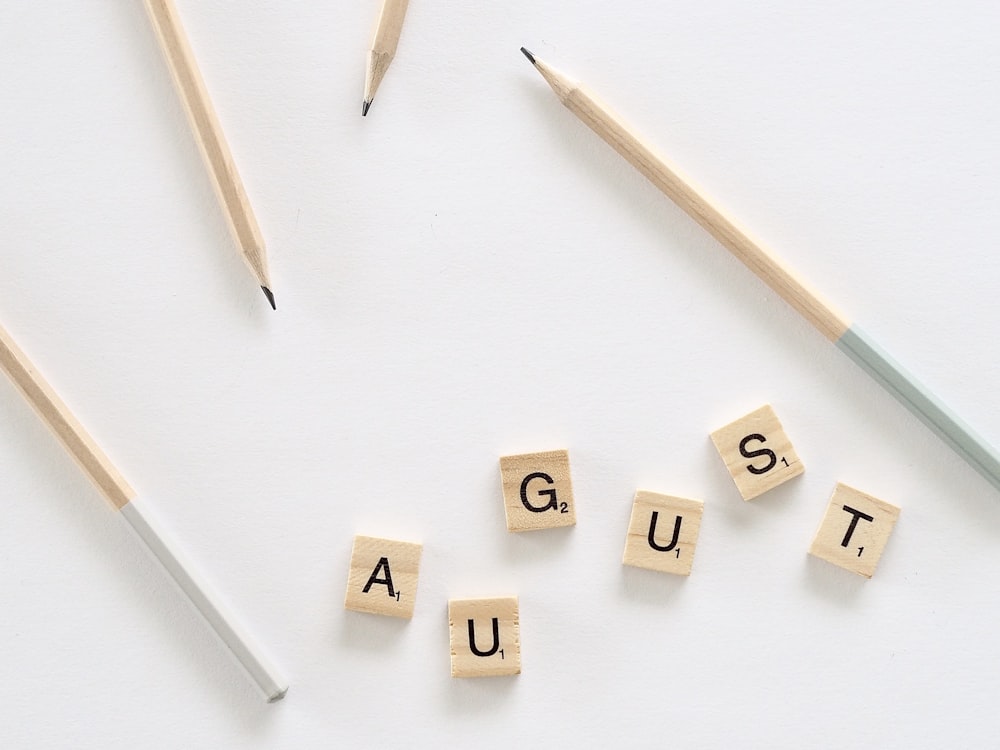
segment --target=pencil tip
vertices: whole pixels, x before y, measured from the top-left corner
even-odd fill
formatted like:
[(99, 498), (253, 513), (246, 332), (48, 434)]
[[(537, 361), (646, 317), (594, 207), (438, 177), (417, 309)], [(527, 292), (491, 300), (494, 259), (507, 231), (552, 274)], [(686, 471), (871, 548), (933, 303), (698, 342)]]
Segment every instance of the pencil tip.
[(366, 116), (373, 100), (364, 100), (362, 108), (362, 116)]
[(529, 61), (534, 65), (537, 64), (534, 55), (528, 50), (523, 46), (519, 49)]
[(276, 310), (275, 300), (273, 294), (269, 288), (265, 286), (260, 286), (265, 295), (273, 310)]

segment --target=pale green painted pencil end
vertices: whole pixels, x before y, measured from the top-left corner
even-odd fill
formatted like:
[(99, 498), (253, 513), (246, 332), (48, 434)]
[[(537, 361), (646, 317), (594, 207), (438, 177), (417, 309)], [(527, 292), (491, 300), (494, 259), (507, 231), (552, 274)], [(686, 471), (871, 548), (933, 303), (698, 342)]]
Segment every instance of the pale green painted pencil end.
[(995, 448), (980, 436), (861, 330), (856, 326), (851, 326), (835, 344), (849, 356), (929, 427), (947, 444), (996, 488), (1000, 491), (1000, 457)]

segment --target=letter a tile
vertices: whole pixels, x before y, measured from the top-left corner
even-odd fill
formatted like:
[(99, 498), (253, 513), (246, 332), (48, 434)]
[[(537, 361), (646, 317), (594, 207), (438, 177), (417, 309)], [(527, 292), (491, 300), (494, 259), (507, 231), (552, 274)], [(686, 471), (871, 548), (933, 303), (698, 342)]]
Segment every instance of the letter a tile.
[(625, 565), (686, 576), (690, 574), (703, 511), (703, 502), (638, 490), (634, 499), (623, 558)]
[(420, 544), (355, 535), (344, 607), (350, 610), (409, 619), (413, 616), (422, 548)]
[(478, 677), (515, 675), (521, 673), (518, 601), (516, 597), (502, 598), (454, 600), (448, 602), (452, 677)]
[(866, 577), (871, 578), (900, 513), (900, 508), (842, 484), (837, 484), (809, 553), (845, 569)]
[(748, 501), (803, 473), (804, 468), (774, 411), (769, 404), (712, 433), (711, 438), (728, 469), (743, 499)]
[(570, 477), (570, 468), (568, 452), (564, 450), (500, 457), (500, 468), (507, 526), (508, 530), (516, 532), (575, 525), (576, 521), (574, 501)]

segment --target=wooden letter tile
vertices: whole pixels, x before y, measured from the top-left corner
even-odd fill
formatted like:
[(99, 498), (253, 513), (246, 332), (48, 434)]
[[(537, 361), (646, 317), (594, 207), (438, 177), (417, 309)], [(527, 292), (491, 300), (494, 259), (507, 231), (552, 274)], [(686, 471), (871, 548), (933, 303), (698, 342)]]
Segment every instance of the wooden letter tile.
[(809, 552), (813, 555), (867, 578), (871, 578), (900, 513), (899, 508), (843, 484), (837, 484)]
[(449, 622), (452, 677), (475, 677), (513, 675), (521, 673), (519, 631), (518, 601), (516, 597), (502, 598), (454, 600), (449, 601)]
[(768, 404), (752, 413), (712, 433), (711, 438), (731, 474), (743, 500), (750, 500), (803, 473), (804, 468), (775, 413)]
[(420, 544), (362, 536), (356, 536), (354, 540), (345, 603), (346, 609), (409, 619), (413, 614), (422, 548)]
[(571, 487), (569, 457), (566, 450), (501, 457), (500, 464), (507, 528), (515, 532), (576, 525), (575, 506)]
[(703, 511), (703, 502), (643, 491), (639, 491), (635, 494), (622, 564), (685, 576), (690, 574)]

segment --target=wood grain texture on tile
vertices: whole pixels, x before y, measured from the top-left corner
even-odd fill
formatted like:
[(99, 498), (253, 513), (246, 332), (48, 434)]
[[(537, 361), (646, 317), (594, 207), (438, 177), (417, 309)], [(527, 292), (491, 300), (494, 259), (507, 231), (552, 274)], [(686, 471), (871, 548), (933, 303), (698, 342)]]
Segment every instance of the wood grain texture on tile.
[(772, 407), (766, 405), (712, 433), (711, 438), (744, 500), (751, 500), (803, 473), (804, 467)]
[(448, 606), (452, 677), (481, 677), (515, 675), (521, 673), (519, 609), (517, 597), (451, 600)]
[(364, 536), (355, 536), (352, 553), (344, 608), (356, 611), (409, 619), (413, 614), (417, 590), (422, 544)]
[(686, 499), (641, 490), (636, 493), (633, 503), (623, 558), (625, 565), (686, 576), (690, 574), (699, 534), (704, 504), (700, 501)]
[(544, 529), (574, 525), (576, 521), (575, 505), (570, 476), (570, 465), (568, 452), (564, 450), (500, 457), (500, 468), (506, 520), (508, 530), (514, 532)]
[(900, 514), (900, 508), (843, 484), (837, 484), (829, 503), (824, 517), (809, 551), (813, 555), (866, 578), (871, 578)]

